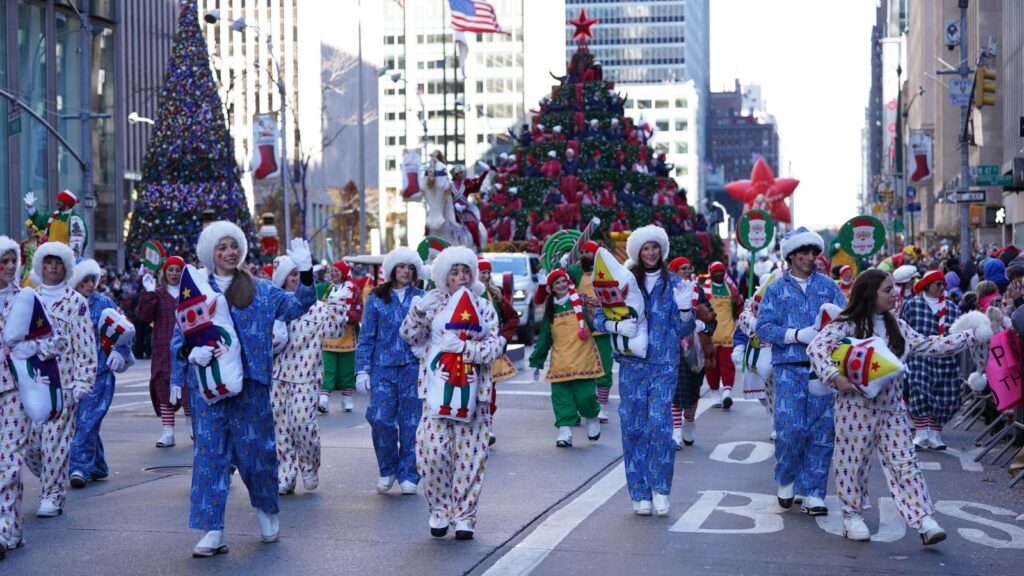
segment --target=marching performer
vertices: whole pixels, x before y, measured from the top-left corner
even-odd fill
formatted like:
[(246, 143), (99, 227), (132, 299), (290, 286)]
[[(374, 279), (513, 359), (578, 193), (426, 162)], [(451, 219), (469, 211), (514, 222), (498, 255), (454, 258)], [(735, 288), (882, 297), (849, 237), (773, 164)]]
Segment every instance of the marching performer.
[(330, 281), (318, 286), (318, 296), (321, 301), (327, 303), (333, 296), (334, 292), (342, 291), (348, 295), (344, 303), (347, 308), (345, 314), (336, 321), (341, 325), (340, 332), (336, 337), (327, 337), (323, 339), (323, 382), (318, 404), (318, 411), (325, 414), (329, 412), (330, 391), (337, 390), (341, 391), (343, 411), (350, 413), (353, 409), (353, 395), (355, 391), (355, 353), (360, 323), (363, 311), (363, 299), (352, 280), (350, 266), (345, 262), (341, 260), (335, 262), (330, 269)]
[[(485, 289), (481, 297), (493, 304), (500, 324), (498, 337), (500, 346), (504, 355), (508, 343), (516, 334), (519, 324), (519, 317), (510, 300), (504, 296), (502, 289), (492, 283), (492, 263), (479, 256), (478, 261), (478, 279)], [(497, 360), (492, 368), (493, 385), (492, 389), (490, 411), (492, 420), (491, 425), (492, 430), (489, 440), (489, 445), (494, 445), (496, 441), (496, 436), (493, 430), (493, 417), (497, 410), (496, 401), (496, 386), (497, 382), (514, 377), (517, 372), (508, 357), (503, 356)], [(501, 374), (498, 369), (505, 369)]]
[[(581, 246), (580, 257), (580, 262), (571, 266), (566, 270), (570, 278), (576, 287), (584, 306), (593, 318), (593, 314), (600, 305), (597, 299), (595, 289), (593, 285), (593, 272), (595, 257), (600, 245), (593, 241), (588, 241)], [(596, 378), (597, 394), (601, 410), (598, 417), (600, 423), (608, 423), (608, 416), (606, 409), (613, 381), (613, 361), (611, 337), (607, 334), (598, 330), (593, 330), (592, 336), (597, 346), (604, 372), (602, 376)]]
[[(679, 366), (678, 375), (672, 406), (673, 428), (673, 439), (678, 450), (684, 445), (692, 445), (695, 441), (695, 416), (707, 363), (711, 362), (714, 354), (714, 349), (711, 338), (717, 327), (717, 316), (703, 290), (697, 290), (696, 325), (695, 333), (683, 339), (684, 349)], [(680, 279), (689, 281), (693, 280), (693, 265), (687, 257), (677, 257), (669, 263), (669, 270), (677, 275)], [(690, 346), (700, 346), (703, 364), (698, 368), (687, 359), (686, 352)]]
[(852, 288), (854, 281), (854, 274), (853, 269), (850, 265), (845, 265), (840, 268), (837, 282), (845, 298), (849, 301)]
[(708, 278), (704, 284), (704, 292), (715, 313), (717, 321), (716, 330), (712, 337), (713, 356), (709, 358), (706, 370), (708, 385), (712, 392), (713, 406), (729, 410), (733, 402), (732, 393), (735, 377), (735, 368), (731, 359), (735, 322), (743, 308), (743, 298), (733, 284), (726, 279), (726, 266), (721, 262), (711, 262), (708, 271)]
[(69, 190), (63, 190), (56, 195), (56, 209), (45, 213), (37, 211), (35, 207), (37, 199), (33, 191), (26, 194), (24, 198), (25, 207), (32, 225), (43, 233), (43, 238), (49, 242), (59, 242), (69, 246), (76, 258), (82, 257), (88, 244), (88, 231), (83, 220), (74, 208), (79, 201), (78, 197)]

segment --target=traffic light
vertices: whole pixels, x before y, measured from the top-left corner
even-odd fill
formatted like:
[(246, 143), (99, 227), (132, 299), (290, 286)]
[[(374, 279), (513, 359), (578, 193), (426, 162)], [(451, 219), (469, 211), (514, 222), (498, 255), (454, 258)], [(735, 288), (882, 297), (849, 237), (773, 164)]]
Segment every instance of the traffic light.
[(976, 107), (980, 109), (985, 106), (994, 106), (996, 89), (997, 72), (984, 66), (979, 66), (976, 71), (974, 100)]

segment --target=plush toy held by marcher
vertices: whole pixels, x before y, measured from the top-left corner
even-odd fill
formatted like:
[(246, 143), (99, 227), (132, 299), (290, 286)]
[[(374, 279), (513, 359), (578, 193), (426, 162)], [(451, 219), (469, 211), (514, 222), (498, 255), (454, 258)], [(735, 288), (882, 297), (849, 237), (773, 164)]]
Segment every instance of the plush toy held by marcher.
[[(432, 341), (428, 347), (427, 356), (429, 364), (427, 375), (427, 402), (432, 416), (453, 418), (457, 420), (468, 421), (475, 408), (477, 391), (477, 379), (468, 377), (477, 370), (474, 365), (466, 363), (462, 353), (445, 352), (441, 341)], [(453, 294), (447, 305), (437, 313), (433, 321), (435, 330), (443, 328), (445, 336), (441, 339), (456, 338), (462, 341), (477, 339), (480, 335), (489, 333), (489, 327), (482, 321), (470, 291), (464, 287)], [(457, 403), (453, 403), (455, 389), (459, 390), (459, 398)], [(441, 373), (447, 374), (447, 379), (441, 380)]]
[(177, 312), (177, 322), (182, 331), (187, 345), (193, 348), (201, 346), (212, 346), (217, 350), (212, 361), (205, 367), (194, 365), (204, 400), (210, 404), (239, 393), (242, 387), (243, 373), (241, 359), (241, 351), (226, 300), (223, 295), (212, 290), (207, 281), (197, 269), (189, 264), (183, 274)]
[(16, 296), (4, 325), (4, 340), (12, 346), (8, 362), (19, 389), (22, 404), (32, 422), (41, 423), (58, 418), (64, 408), (58, 364), (55, 356), (47, 356), (40, 350), (42, 342), (49, 345), (54, 334), (52, 323), (44, 306), (31, 288), (23, 288)]
[(593, 285), (607, 320), (615, 322), (632, 319), (637, 320), (637, 332), (635, 336), (628, 337), (617, 334), (613, 335), (612, 341), (615, 352), (640, 358), (646, 357), (648, 337), (644, 298), (632, 273), (619, 263), (607, 249), (599, 248), (595, 257)]

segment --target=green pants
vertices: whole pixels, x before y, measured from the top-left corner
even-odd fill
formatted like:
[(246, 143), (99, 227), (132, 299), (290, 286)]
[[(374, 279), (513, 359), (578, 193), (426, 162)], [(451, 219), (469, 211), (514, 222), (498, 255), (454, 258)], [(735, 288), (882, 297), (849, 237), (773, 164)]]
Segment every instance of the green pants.
[(611, 388), (613, 382), (612, 378), (613, 364), (611, 336), (607, 334), (595, 335), (594, 339), (598, 349), (601, 362), (604, 371), (604, 375), (594, 379), (598, 388)]
[(551, 383), (551, 395), (552, 405), (556, 420), (555, 427), (574, 426), (580, 423), (580, 416), (587, 418), (596, 418), (601, 410), (597, 399), (596, 384), (597, 379), (583, 379), (563, 382)]
[(355, 388), (355, 352), (322, 352), (324, 376), (322, 390), (329, 391)]

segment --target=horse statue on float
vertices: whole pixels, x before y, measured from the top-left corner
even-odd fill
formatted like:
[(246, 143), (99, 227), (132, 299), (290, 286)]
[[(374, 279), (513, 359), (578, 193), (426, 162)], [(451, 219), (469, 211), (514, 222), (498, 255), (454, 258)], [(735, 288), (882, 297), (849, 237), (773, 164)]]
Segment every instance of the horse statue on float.
[(441, 237), (451, 245), (462, 245), (479, 253), (487, 242), (487, 230), (481, 221), (479, 209), (470, 197), (470, 193), (479, 191), (481, 185), (487, 174), (471, 180), (462, 179), (465, 170), (458, 166), (453, 167), (454, 180), (449, 174), (440, 151), (435, 151), (419, 175), (418, 185), (425, 203), (427, 235)]

